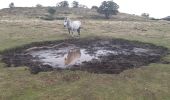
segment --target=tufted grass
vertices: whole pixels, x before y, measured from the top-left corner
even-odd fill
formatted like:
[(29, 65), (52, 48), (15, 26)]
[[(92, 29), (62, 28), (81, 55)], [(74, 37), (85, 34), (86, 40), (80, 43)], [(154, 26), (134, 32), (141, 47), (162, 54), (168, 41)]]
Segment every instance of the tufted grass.
[[(26, 67), (21, 67), (13, 68), (15, 67), (6, 68), (4, 63), (0, 62), (0, 100), (170, 100), (170, 64), (163, 64), (155, 63), (148, 66), (144, 66), (140, 68), (127, 70), (119, 74), (97, 74), (80, 71), (60, 71), (42, 72), (36, 75), (29, 74), (29, 69)], [(166, 47), (170, 49), (170, 22), (162, 21), (150, 21), (146, 22), (130, 21), (112, 21), (100, 20), (82, 19), (83, 26), (81, 36), (81, 38), (87, 38), (91, 37), (95, 38), (96, 36), (105, 38), (109, 37), (114, 38), (121, 38), (131, 40), (136, 40), (144, 42), (153, 43), (153, 44)], [(62, 21), (44, 21), (37, 19), (18, 19), (12, 20), (4, 19), (6, 20), (0, 19), (0, 51), (30, 43), (35, 42), (58, 40), (71, 38), (63, 27)], [(170, 61), (170, 55), (167, 55), (163, 60)]]

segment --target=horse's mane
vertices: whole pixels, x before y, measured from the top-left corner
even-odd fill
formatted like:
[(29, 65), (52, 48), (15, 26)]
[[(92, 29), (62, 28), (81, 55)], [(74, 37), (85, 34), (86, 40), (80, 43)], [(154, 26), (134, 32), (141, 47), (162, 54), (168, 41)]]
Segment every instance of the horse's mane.
[(72, 21), (70, 20), (72, 19), (67, 18), (67, 24), (69, 27)]

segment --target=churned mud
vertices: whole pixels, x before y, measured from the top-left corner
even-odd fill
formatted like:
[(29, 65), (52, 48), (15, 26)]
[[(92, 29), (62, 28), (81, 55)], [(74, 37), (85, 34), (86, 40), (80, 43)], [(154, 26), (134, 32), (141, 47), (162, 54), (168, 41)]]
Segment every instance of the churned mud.
[(37, 73), (42, 71), (59, 70), (79, 70), (86, 71), (94, 73), (108, 73), (110, 74), (119, 73), (123, 71), (131, 68), (135, 68), (150, 64), (151, 63), (155, 63), (161, 61), (159, 60), (169, 52), (166, 48), (146, 43), (143, 43), (135, 41), (131, 41), (120, 39), (80, 39), (78, 40), (63, 40), (51, 42), (35, 43), (34, 43), (20, 47), (4, 51), (1, 55), (2, 55), (1, 60), (6, 63), (8, 67), (15, 66), (13, 67), (22, 66), (28, 66), (30, 69), (31, 73)]

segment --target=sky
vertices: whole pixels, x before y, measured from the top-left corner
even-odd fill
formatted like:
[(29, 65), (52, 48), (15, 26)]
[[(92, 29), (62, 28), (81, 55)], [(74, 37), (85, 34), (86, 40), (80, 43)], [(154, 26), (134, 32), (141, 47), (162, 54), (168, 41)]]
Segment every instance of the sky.
[[(119, 11), (122, 12), (132, 14), (141, 15), (143, 13), (149, 13), (151, 17), (158, 18), (162, 18), (168, 16), (170, 16), (170, 0), (112, 0), (115, 2), (120, 6)], [(14, 2), (15, 6), (18, 7), (31, 7), (37, 5), (35, 4), (40, 4), (44, 6), (56, 6), (57, 3), (64, 0), (0, 0), (0, 9), (8, 7), (9, 3)], [(77, 1), (81, 4), (87, 5), (90, 9), (93, 5), (99, 6), (103, 0), (75, 0)], [(74, 0), (68, 0), (70, 5)], [(107, 1), (109, 0), (105, 0)]]

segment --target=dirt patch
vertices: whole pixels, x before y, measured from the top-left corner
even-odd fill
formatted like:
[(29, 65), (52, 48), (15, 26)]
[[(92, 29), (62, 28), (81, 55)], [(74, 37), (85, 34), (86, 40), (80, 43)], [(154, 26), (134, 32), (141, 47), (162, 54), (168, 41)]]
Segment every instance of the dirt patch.
[(20, 47), (15, 48), (2, 52), (2, 58), (1, 60), (6, 63), (8, 67), (15, 66), (13, 67), (22, 66), (28, 66), (30, 69), (31, 73), (37, 73), (41, 71), (60, 70), (79, 70), (86, 71), (94, 73), (107, 73), (111, 74), (116, 73), (116, 74), (128, 69), (132, 68), (136, 68), (142, 66), (147, 65), (151, 63), (155, 63), (160, 61), (160, 59), (168, 53), (168, 49), (163, 47), (153, 45), (153, 44), (137, 42), (138, 41), (131, 41), (120, 39), (101, 39), (95, 38), (97, 39), (90, 39), (68, 40), (63, 40), (50, 42), (34, 43)]

